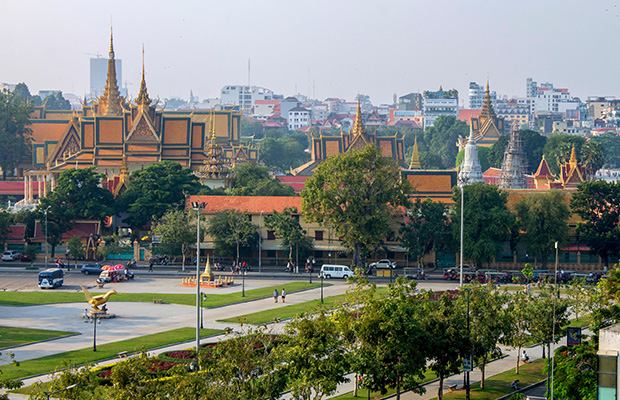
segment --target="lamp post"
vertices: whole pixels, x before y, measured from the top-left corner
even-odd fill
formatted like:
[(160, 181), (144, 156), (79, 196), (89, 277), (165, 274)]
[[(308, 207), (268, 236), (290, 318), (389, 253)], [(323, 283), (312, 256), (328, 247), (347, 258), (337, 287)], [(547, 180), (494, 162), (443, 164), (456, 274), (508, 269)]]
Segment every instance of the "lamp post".
[(205, 293), (201, 292), (200, 310), (201, 310), (200, 328), (201, 329), (203, 329), (203, 312), (204, 314), (202, 302), (205, 301), (207, 297)]
[(50, 396), (54, 394), (59, 393), (64, 391), (69, 390), (78, 386), (78, 384), (74, 384), (61, 389), (54, 391), (49, 392), (45, 391), (43, 392), (46, 396), (47, 400), (50, 400)]
[(245, 276), (246, 272), (244, 267), (241, 267), (242, 279), (242, 297), (245, 297)]
[(48, 210), (49, 210), (51, 206), (48, 206), (45, 210), (45, 268), (47, 268), (48, 262), (48, 242), (47, 238), (48, 234)]
[(312, 266), (310, 258), (308, 258), (307, 261), (309, 276), (309, 282), (311, 285), (312, 281)]
[(323, 290), (323, 284), (324, 278), (323, 274), (320, 275), (321, 281), (321, 301), (322, 305), (324, 301)]
[(464, 191), (465, 183), (462, 179), (459, 183), (461, 194), (461, 207), (460, 230), (460, 275), (459, 286), (462, 287), (463, 285), (463, 251), (464, 241), (463, 237), (464, 227)]
[[(549, 340), (545, 340), (537, 336), (526, 330), (524, 330), (524, 333), (537, 339), (542, 341), (545, 344), (547, 344), (548, 358), (547, 356), (548, 361), (547, 376), (547, 398), (549, 399), (553, 399), (552, 386), (551, 384), (550, 386), (550, 379), (552, 379), (550, 375), (551, 371), (551, 358), (550, 354), (551, 350), (551, 341)], [(520, 356), (519, 354), (518, 357)]]
[(261, 209), (260, 213), (259, 224), (259, 261), (258, 265), (259, 267), (259, 271), (257, 272), (261, 273), (262, 263), (262, 218), (263, 212)]
[(89, 324), (89, 322), (93, 324), (93, 352), (97, 352), (96, 341), (96, 330), (97, 324), (101, 323), (98, 312), (94, 312), (90, 315), (86, 314), (86, 318), (84, 322)]
[(197, 251), (196, 274), (196, 353), (198, 354), (200, 347), (201, 311), (200, 280), (199, 282), (200, 274), (200, 211), (206, 207), (207, 203), (203, 202), (192, 202), (192, 207), (197, 213)]
[[(468, 338), (470, 338), (470, 293), (471, 289), (467, 288), (467, 330)], [(470, 400), (470, 370), (468, 369), (465, 374), (466, 384), (465, 382), (466, 392), (466, 400)], [(469, 366), (473, 366), (471, 342), (470, 344), (470, 351), (468, 356), (469, 358)]]

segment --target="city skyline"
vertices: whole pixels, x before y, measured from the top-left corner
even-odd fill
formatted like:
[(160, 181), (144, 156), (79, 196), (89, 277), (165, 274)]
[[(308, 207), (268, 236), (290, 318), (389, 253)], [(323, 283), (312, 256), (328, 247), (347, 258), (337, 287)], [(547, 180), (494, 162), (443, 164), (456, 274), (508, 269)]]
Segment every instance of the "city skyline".
[(620, 83), (615, 79), (613, 66), (618, 57), (610, 46), (620, 11), (613, 1), (596, 1), (585, 7), (576, 1), (550, 1), (539, 3), (528, 0), (514, 4), (494, 3), (481, 1), (433, 3), (400, 0), (384, 3), (343, 1), (332, 3), (322, 0), (306, 4), (284, 1), (176, 4), (161, 1), (124, 3), (112, 0), (104, 11), (99, 4), (67, 0), (50, 3), (41, 1), (5, 3), (5, 14), (11, 16), (0, 29), (5, 39), (3, 45), (6, 63), (0, 69), (0, 82), (11, 83), (25, 82), (34, 94), (41, 90), (60, 90), (82, 96), (89, 91), (89, 60), (97, 54), (107, 58), (110, 24), (114, 28), (115, 57), (123, 60), (123, 78), (134, 98), (139, 88), (143, 42), (145, 47), (145, 66), (147, 85), (153, 98), (189, 97), (190, 90), (201, 99), (219, 97), (222, 86), (248, 84), (265, 87), (284, 95), (304, 94), (317, 99), (338, 97), (350, 100), (360, 93), (369, 95), (373, 104), (392, 103), (392, 97), (418, 91), (457, 88), (459, 92), (459, 105), (467, 105), (467, 90), (470, 80), (483, 84), (489, 76), (492, 90), (501, 95), (525, 97), (525, 79), (530, 77), (539, 82), (551, 82), (557, 87), (568, 88), (573, 96), (620, 96)]

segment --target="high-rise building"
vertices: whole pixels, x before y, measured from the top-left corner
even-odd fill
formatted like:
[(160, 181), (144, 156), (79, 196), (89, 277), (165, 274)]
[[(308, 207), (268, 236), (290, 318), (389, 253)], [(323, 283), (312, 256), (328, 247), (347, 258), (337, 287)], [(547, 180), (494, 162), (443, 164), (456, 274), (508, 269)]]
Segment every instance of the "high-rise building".
[[(484, 103), (486, 92), (484, 86), (479, 85), (475, 82), (470, 82), (469, 87), (469, 109), (481, 109)], [(497, 95), (495, 91), (490, 92), (490, 100), (495, 107), (497, 99)]]
[(441, 86), (437, 92), (424, 91), (423, 103), (424, 127), (432, 126), (437, 118), (441, 115), (451, 115), (458, 119), (458, 92), (455, 90), (444, 91)]
[[(90, 95), (94, 98), (102, 96), (106, 83), (108, 68), (108, 58), (90, 58)], [(115, 59), (116, 77), (118, 82), (122, 85), (122, 59)]]
[(251, 112), (256, 100), (272, 100), (274, 97), (274, 93), (270, 89), (254, 86), (246, 86), (238, 85), (234, 86), (226, 86), (221, 89), (221, 101), (223, 105), (234, 105)]

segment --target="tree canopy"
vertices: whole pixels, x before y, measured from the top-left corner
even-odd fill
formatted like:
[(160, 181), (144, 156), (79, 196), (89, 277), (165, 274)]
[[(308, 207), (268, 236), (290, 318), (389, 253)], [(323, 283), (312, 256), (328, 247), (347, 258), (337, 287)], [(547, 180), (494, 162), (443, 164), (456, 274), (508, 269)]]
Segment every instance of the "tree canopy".
[(299, 212), (296, 207), (287, 207), (280, 213), (274, 210), (272, 215), (265, 217), (265, 226), (269, 229), (274, 231), (275, 236), (281, 239), (283, 248), (288, 249), (289, 253), (288, 259), (293, 261), (293, 250), (295, 246), (299, 247), (301, 245), (304, 249), (301, 255), (303, 259), (312, 247), (312, 240), (306, 236), (306, 231), (302, 229), (299, 220)]
[[(479, 265), (484, 262), (490, 263), (501, 250), (505, 241), (509, 240), (516, 227), (515, 216), (507, 209), (507, 192), (501, 190), (496, 186), (483, 183), (475, 183), (464, 187), (464, 256)], [(460, 188), (455, 187), (453, 193), (454, 206), (451, 211), (451, 219), (453, 223), (453, 235), (456, 242), (460, 242), (461, 195)]]
[(453, 116), (442, 115), (437, 118), (432, 126), (426, 128), (423, 135), (423, 145), (418, 137), (418, 139), (421, 150), (420, 153), (420, 158), (424, 168), (430, 168), (449, 169), (454, 167), (458, 149), (456, 145), (459, 136), (466, 138), (469, 133), (469, 126), (464, 122), (459, 120)]
[(13, 176), (14, 170), (25, 155), (30, 153), (30, 138), (31, 134), (30, 123), (30, 114), (32, 110), (32, 106), (21, 97), (14, 92), (12, 93), (7, 90), (2, 90), (0, 93), (0, 168), (2, 168), (2, 179), (5, 181), (7, 176)]
[(119, 201), (121, 206), (129, 212), (129, 216), (126, 220), (132, 228), (137, 229), (149, 224), (152, 220), (159, 219), (170, 209), (180, 209), (184, 207), (185, 196), (197, 194), (201, 187), (199, 180), (190, 169), (185, 169), (177, 162), (164, 161), (151, 164), (143, 170), (134, 171), (131, 175), (127, 190), (123, 192)]
[(407, 193), (409, 192), (409, 184), (401, 180), (398, 166), (390, 159), (382, 157), (377, 146), (369, 145), (359, 151), (352, 151), (331, 157), (321, 163), (314, 173), (307, 181), (302, 193), (302, 212), (307, 222), (316, 222), (323, 226), (331, 228), (353, 254), (353, 265), (362, 267), (362, 254), (367, 255), (377, 250), (382, 242), (391, 231), (391, 222), (399, 207), (408, 205)]
[(232, 195), (243, 196), (294, 196), (295, 192), (293, 188), (289, 186), (283, 185), (276, 179), (271, 176), (267, 167), (249, 163), (244, 163), (236, 166), (234, 170), (235, 178), (231, 193)]
[(572, 211), (578, 215), (583, 220), (577, 226), (577, 232), (593, 251), (601, 257), (604, 263), (608, 268), (610, 260), (615, 263), (620, 256), (620, 202), (620, 183), (597, 180), (597, 181), (579, 183), (577, 192), (573, 193), (570, 204)]
[(196, 243), (196, 218), (191, 211), (183, 210), (173, 210), (168, 211), (158, 220), (154, 224), (151, 231), (153, 235), (161, 236), (161, 243), (157, 245), (157, 252), (172, 255), (182, 255), (182, 269), (185, 270), (186, 257), (189, 253), (191, 244)]
[(251, 222), (247, 213), (236, 210), (226, 210), (215, 213), (208, 223), (207, 233), (214, 238), (215, 244), (215, 253), (220, 256), (235, 257), (238, 262), (240, 256), (251, 255), (252, 250), (257, 247), (259, 236), (256, 228)]
[(520, 237), (529, 253), (536, 257), (537, 260), (542, 262), (543, 268), (546, 264), (548, 255), (553, 253), (555, 242), (558, 242), (560, 246), (564, 246), (568, 240), (568, 219), (571, 214), (568, 205), (564, 200), (564, 194), (556, 189), (550, 192), (534, 194), (523, 198), (516, 206), (516, 210), (520, 227), (525, 233)]

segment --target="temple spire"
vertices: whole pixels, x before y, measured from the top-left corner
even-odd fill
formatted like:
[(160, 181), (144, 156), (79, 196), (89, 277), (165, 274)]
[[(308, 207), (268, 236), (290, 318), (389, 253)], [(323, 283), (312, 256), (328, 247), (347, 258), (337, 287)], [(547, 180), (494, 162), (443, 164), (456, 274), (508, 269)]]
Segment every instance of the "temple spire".
[(358, 98), (358, 102), (357, 106), (356, 117), (354, 125), (350, 132), (350, 133), (355, 135), (358, 134), (364, 134), (365, 132), (365, 128), (362, 121), (361, 105), (359, 95)]
[(417, 134), (414, 139), (414, 143), (411, 160), (409, 168), (410, 170), (417, 169), (422, 169), (419, 157), (419, 153), (417, 141)]
[(577, 159), (575, 145), (573, 144), (570, 157), (569, 164), (571, 168), (571, 170), (575, 168), (577, 165)]
[(491, 102), (489, 84), (489, 80), (487, 77), (487, 82), (484, 102), (480, 113), (479, 118), (483, 118), (487, 119), (489, 118), (496, 119), (496, 115)]
[(106, 116), (120, 116), (122, 112), (121, 104), (122, 100), (117, 82), (115, 63), (115, 57), (113, 45), (113, 33), (111, 27), (110, 38), (110, 46), (108, 62), (108, 69), (107, 73), (106, 84), (103, 95), (98, 100), (98, 114)]
[(151, 102), (152, 102), (148, 95), (145, 79), (144, 55), (144, 44), (142, 50), (142, 75), (139, 93), (136, 102), (139, 106), (146, 107), (150, 106)]
[(461, 164), (459, 175), (459, 180), (462, 185), (466, 185), (480, 182), (484, 182), (476, 144), (473, 131), (470, 127), (470, 133), (467, 144), (464, 150), (464, 158)]

